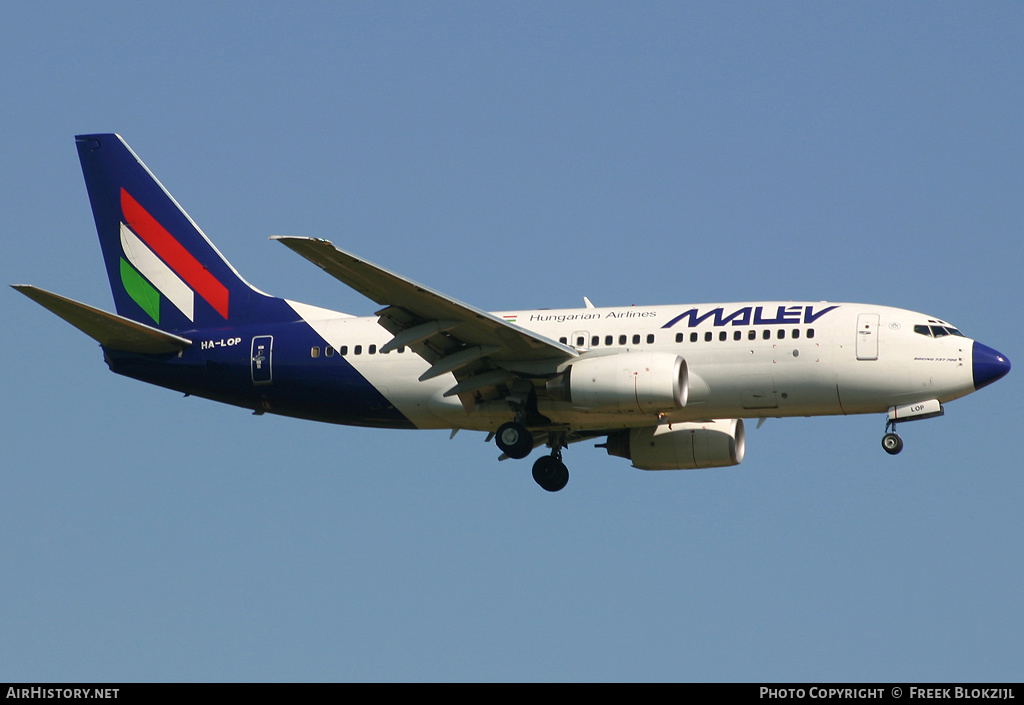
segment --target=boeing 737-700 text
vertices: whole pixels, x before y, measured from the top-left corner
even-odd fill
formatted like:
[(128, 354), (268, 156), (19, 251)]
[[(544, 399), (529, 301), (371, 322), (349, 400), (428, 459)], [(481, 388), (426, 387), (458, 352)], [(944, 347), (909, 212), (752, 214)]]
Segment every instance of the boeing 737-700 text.
[(561, 453), (573, 441), (605, 439), (599, 446), (645, 470), (708, 468), (739, 464), (745, 455), (744, 418), (887, 413), (882, 445), (892, 455), (903, 448), (895, 424), (942, 415), (943, 405), (1000, 379), (1010, 370), (1009, 359), (936, 317), (886, 306), (823, 302), (761, 302), (597, 308), (586, 299), (586, 309), (486, 312), (337, 249), (327, 240), (301, 237), (274, 238), (377, 304), (374, 316), (358, 317), (267, 295), (245, 282), (118, 134), (78, 135), (77, 146), (117, 312), (109, 313), (32, 286), (14, 287), (98, 341), (111, 371), (182, 392), (254, 410), (338, 424), (394, 428), (486, 431), (506, 457), (525, 458), (540, 444), (550, 448), (533, 465), (533, 478), (547, 491), (561, 490), (569, 479)]

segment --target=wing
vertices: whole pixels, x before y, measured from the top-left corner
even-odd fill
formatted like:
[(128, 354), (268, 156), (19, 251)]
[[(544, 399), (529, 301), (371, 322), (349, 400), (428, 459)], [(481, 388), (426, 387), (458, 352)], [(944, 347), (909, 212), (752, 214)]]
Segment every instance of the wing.
[(421, 382), (452, 371), (459, 383), (446, 392), (446, 396), (459, 395), (467, 405), (473, 398), (492, 397), (497, 389), (511, 382), (516, 375), (541, 376), (551, 375), (559, 364), (578, 355), (576, 349), (516, 326), (492, 314), (476, 308), (340, 250), (326, 239), (278, 236), (274, 238), (347, 285), (385, 307), (376, 312), (380, 325), (395, 336), (380, 349), (384, 353), (407, 345), (432, 365), (420, 378)]

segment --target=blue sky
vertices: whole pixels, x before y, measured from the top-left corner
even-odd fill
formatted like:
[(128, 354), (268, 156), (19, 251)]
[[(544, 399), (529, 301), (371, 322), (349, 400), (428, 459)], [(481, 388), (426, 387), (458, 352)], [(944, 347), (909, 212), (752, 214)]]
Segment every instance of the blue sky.
[[(859, 301), (904, 307), (942, 317), (1016, 361), (1024, 359), (1021, 326), (1024, 201), (1024, 8), (1014, 3), (79, 3), (5, 3), (0, 36), (0, 120), (7, 131), (0, 172), (0, 270), (6, 283), (32, 283), (109, 310), (112, 304), (73, 141), (75, 133), (118, 131), (248, 280), (267, 292), (356, 314), (375, 306), (267, 237), (280, 234), (318, 236), (465, 301), (490, 309), (616, 305), (763, 299)], [(554, 496), (536, 488), (527, 462), (501, 462), (481, 433), (371, 431), (262, 416), (137, 383), (108, 373), (96, 344), (11, 289), (0, 300), (5, 325), (0, 503), (0, 681), (370, 680), (1020, 681), (1024, 659), (1022, 476), (1018, 444), (1021, 371), (948, 407), (945, 417), (902, 428), (906, 449), (894, 459), (880, 449), (883, 416), (773, 420), (748, 433), (747, 458), (738, 468), (646, 474), (583, 443), (567, 452), (572, 482)]]

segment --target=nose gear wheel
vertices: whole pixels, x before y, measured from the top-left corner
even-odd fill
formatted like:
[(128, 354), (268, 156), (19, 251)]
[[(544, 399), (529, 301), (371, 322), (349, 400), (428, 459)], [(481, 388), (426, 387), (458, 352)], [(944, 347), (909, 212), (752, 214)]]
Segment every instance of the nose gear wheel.
[[(897, 455), (903, 448), (903, 442), (899, 435), (895, 434), (895, 424), (891, 421), (887, 421), (885, 429), (885, 434), (882, 439), (881, 443), (884, 450), (891, 455)], [(892, 430), (890, 433), (890, 427)]]

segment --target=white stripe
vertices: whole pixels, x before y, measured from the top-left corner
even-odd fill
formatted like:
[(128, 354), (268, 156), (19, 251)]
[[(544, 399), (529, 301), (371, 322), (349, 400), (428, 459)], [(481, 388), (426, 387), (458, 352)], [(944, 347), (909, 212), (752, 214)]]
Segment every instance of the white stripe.
[(190, 321), (194, 321), (194, 292), (147, 246), (124, 223), (120, 223), (120, 235), (122, 248), (128, 261), (184, 314)]

